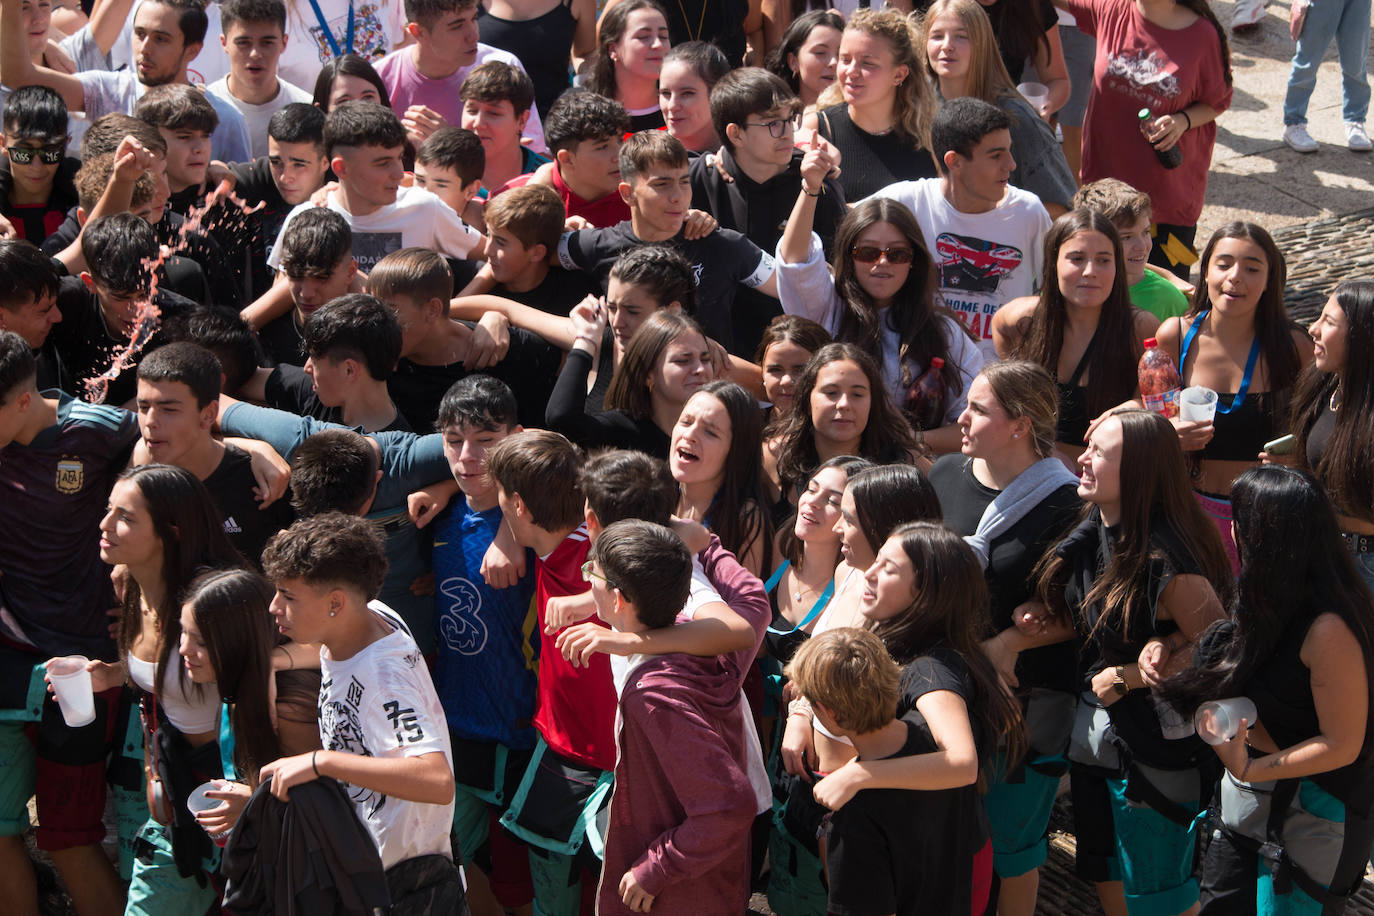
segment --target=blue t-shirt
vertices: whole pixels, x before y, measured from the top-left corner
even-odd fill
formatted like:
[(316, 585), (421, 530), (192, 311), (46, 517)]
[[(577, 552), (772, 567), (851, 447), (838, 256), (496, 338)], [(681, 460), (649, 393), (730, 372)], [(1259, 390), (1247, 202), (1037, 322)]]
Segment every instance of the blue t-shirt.
[(535, 710), (539, 647), (539, 622), (533, 599), (535, 590), (534, 557), (527, 551), (526, 575), (513, 587), (492, 590), (480, 573), (482, 558), (496, 536), (502, 520), (500, 507), (474, 512), (461, 496), (434, 523), (433, 563), (435, 587), (435, 620), (437, 651), (434, 682), (451, 729), (463, 739), (497, 742), (518, 751), (534, 747), (536, 734), (531, 723)]

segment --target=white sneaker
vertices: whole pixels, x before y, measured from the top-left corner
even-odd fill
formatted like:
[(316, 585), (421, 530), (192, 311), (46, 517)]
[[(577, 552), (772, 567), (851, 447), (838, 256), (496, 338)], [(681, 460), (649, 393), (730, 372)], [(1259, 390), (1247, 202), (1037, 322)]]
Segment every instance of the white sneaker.
[(1366, 131), (1363, 122), (1344, 122), (1348, 148), (1353, 151), (1365, 152), (1374, 149), (1374, 144)]
[(1310, 135), (1307, 130), (1306, 124), (1294, 124), (1285, 126), (1282, 136), (1283, 141), (1296, 152), (1305, 153), (1317, 152), (1318, 144)]

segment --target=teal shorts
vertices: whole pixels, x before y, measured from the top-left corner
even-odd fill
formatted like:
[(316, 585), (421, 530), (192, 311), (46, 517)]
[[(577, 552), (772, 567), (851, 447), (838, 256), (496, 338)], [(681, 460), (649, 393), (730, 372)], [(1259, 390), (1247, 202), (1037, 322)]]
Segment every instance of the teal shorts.
[(181, 876), (173, 858), (170, 836), (163, 826), (148, 818), (138, 836), (132, 878), (128, 893), (125, 916), (168, 916), (172, 914), (197, 914), (207, 912), (217, 899), (217, 892), (207, 874), (189, 878)]
[[(1320, 916), (1323, 906), (1294, 883), (1288, 894), (1276, 894), (1273, 885), (1273, 876), (1261, 861), (1256, 891), (1256, 912), (1265, 916)], [(1297, 805), (1313, 818), (1305, 824), (1310, 829), (1320, 826), (1318, 820), (1329, 822), (1331, 834), (1341, 835), (1346, 817), (1345, 804), (1309, 779), (1303, 779), (1298, 790)], [(1286, 828), (1285, 837), (1290, 832)]]
[(769, 907), (777, 916), (822, 916), (828, 912), (828, 897), (823, 878), (820, 859), (809, 850), (795, 840), (780, 820), (776, 810), (769, 841), (769, 855), (770, 869), (766, 894)]
[(1021, 782), (1006, 782), (1003, 771), (1004, 761), (1000, 753), (994, 757), (989, 770), (992, 775), (984, 802), (990, 825), (994, 856), (994, 870), (1000, 878), (1009, 878), (1023, 875), (1041, 866), (1047, 858), (1047, 829), (1061, 778), (1041, 773), (1029, 766), (1021, 767)]
[(0, 721), (0, 836), (21, 836), (30, 826), (27, 803), (34, 793), (35, 777), (35, 754), (33, 746), (25, 734), (26, 723), (20, 721)]
[[(1126, 799), (1126, 778), (1106, 778), (1117, 855), (1129, 916), (1174, 916), (1187, 910), (1199, 901), (1199, 886), (1194, 874), (1198, 835), (1202, 812), (1186, 827), (1164, 816), (1148, 806)], [(1162, 771), (1150, 769), (1152, 780), (1173, 802), (1198, 808), (1199, 777), (1196, 771)]]

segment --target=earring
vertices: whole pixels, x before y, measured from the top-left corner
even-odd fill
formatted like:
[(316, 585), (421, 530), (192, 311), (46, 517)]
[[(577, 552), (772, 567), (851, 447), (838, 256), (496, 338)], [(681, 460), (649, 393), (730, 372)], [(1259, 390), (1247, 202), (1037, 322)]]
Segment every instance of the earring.
[(1012, 438), (1015, 439), (1019, 439), (1021, 434), (1017, 433), (1019, 434), (1013, 434)]

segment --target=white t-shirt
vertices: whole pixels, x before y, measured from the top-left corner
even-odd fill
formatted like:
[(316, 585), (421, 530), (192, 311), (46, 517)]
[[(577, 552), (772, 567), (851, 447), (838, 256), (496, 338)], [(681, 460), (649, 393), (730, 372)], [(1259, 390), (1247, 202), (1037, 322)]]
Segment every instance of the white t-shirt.
[(937, 269), (937, 283), (945, 305), (954, 310), (977, 339), (987, 360), (997, 359), (991, 333), (992, 317), (1002, 305), (1014, 298), (1033, 294), (1038, 288), (1042, 267), (1044, 234), (1052, 224), (1047, 211), (1036, 196), (1024, 190), (1009, 186), (1001, 203), (995, 209), (974, 215), (956, 210), (943, 194), (941, 178), (897, 182), (872, 195), (896, 200), (912, 210), (927, 241)]
[[(335, 55), (309, 0), (286, 0), (288, 41), (278, 61), (278, 76), (313, 93), (316, 80), (323, 65)], [(375, 66), (381, 57), (404, 42), (406, 18), (403, 3), (398, 0), (352, 0), (354, 19), (353, 52), (367, 59)], [(346, 51), (350, 0), (317, 0), (333, 40), (342, 51)]]
[[(393, 631), (344, 661), (333, 660), (326, 647), (320, 652), (322, 681), (319, 699), (319, 730), (323, 749), (373, 757), (406, 758), (442, 751), (451, 769), (452, 756), (446, 720), (421, 652), (402, 620), (381, 602), (373, 601), (368, 605)], [(368, 789), (343, 784), (359, 815), (376, 842), (385, 868), (425, 854), (451, 856), (449, 838), (455, 804), (438, 805), (405, 801)]]
[[(465, 258), (482, 239), (481, 233), (469, 226), (446, 204), (431, 192), (417, 187), (400, 187), (394, 203), (365, 216), (354, 216), (340, 205), (334, 192), (328, 195), (327, 206), (345, 217), (352, 229), (352, 251), (360, 270), (367, 273), (386, 255), (404, 247), (420, 246), (457, 259)], [(282, 239), (293, 217), (315, 205), (308, 201), (297, 206), (288, 214), (268, 259), (269, 266), (276, 270), (280, 268)]]
[[(132, 115), (137, 101), (147, 89), (129, 69), (116, 72), (102, 71), (86, 71), (75, 74), (83, 88), (86, 118), (92, 123), (106, 114), (114, 112)], [(207, 98), (218, 115), (219, 122), (211, 137), (212, 157), (228, 162), (243, 162), (251, 158), (248, 131), (242, 115), (233, 106), (208, 93)]]
[(207, 95), (224, 102), (239, 111), (245, 121), (251, 146), (251, 154), (254, 159), (268, 155), (268, 122), (277, 111), (291, 103), (312, 104), (313, 98), (311, 94), (285, 80), (278, 79), (278, 93), (274, 98), (264, 104), (251, 104), (239, 99), (231, 94), (227, 86), (227, 75), (206, 87)]
[(166, 665), (162, 690), (155, 690), (156, 662), (149, 662), (130, 654), (125, 657), (129, 678), (142, 690), (155, 696), (172, 726), (184, 735), (197, 735), (219, 730), (221, 701), (215, 682), (196, 686), (187, 675), (183, 675), (179, 656), (174, 654)]

